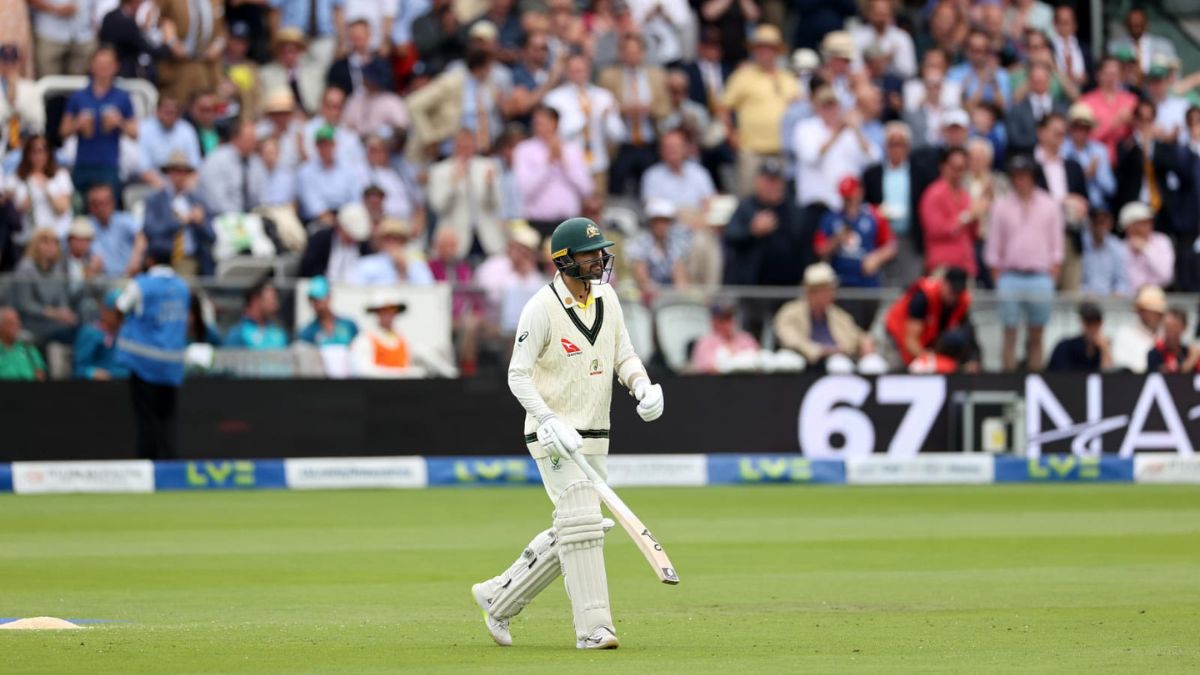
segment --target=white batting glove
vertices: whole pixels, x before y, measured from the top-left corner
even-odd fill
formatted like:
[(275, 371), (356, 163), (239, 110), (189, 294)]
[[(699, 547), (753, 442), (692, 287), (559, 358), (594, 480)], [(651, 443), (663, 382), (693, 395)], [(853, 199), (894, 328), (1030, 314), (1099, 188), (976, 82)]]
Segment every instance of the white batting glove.
[(648, 379), (642, 378), (635, 383), (633, 394), (638, 401), (637, 412), (644, 421), (651, 422), (661, 417), (664, 411), (664, 397), (661, 385), (650, 383)]
[(542, 419), (537, 432), (538, 439), (543, 448), (552, 458), (567, 459), (571, 457), (571, 453), (580, 450), (583, 444), (583, 440), (578, 431), (562, 422), (555, 415), (550, 415)]

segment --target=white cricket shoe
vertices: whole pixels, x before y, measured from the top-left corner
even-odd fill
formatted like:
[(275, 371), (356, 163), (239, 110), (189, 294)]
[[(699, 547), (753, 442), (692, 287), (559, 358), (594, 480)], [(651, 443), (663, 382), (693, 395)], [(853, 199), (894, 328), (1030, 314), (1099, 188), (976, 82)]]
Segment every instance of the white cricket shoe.
[(614, 630), (608, 627), (601, 627), (596, 629), (589, 635), (585, 638), (577, 641), (577, 649), (615, 649), (619, 647), (619, 642)]
[(512, 646), (513, 642), (509, 627), (509, 619), (497, 619), (492, 616), (489, 611), (490, 602), (487, 596), (485, 582), (472, 585), (472, 593), (475, 601), (482, 611), (487, 629), (493, 640), (500, 646)]

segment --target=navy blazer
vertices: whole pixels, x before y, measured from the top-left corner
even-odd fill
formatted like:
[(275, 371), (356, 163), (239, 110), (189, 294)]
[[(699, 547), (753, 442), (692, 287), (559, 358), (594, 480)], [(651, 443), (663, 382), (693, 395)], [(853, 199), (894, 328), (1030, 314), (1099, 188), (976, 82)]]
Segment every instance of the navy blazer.
[[(173, 244), (176, 236), (185, 226), (178, 218), (172, 206), (174, 195), (169, 189), (163, 189), (151, 195), (145, 202), (145, 206), (142, 231), (147, 240), (148, 249), (153, 249), (156, 244), (170, 248)], [(216, 269), (212, 254), (212, 246), (216, 238), (212, 225), (213, 214), (195, 193), (188, 193), (188, 198), (203, 209), (204, 217), (201, 223), (187, 225), (192, 234), (195, 245), (194, 255), (201, 275), (210, 277)]]
[[(1037, 123), (1029, 100), (1027, 96), (1011, 108), (1005, 116), (1004, 121), (1008, 136), (1007, 150), (1009, 155), (1019, 152), (1030, 152), (1037, 144)], [(1053, 101), (1052, 111), (1066, 116), (1067, 110), (1065, 105), (1058, 101)]]
[[(691, 62), (684, 65), (684, 70), (688, 78), (689, 85), (688, 92), (689, 99), (709, 109), (708, 93), (703, 80), (700, 69), (697, 63)], [(726, 83), (733, 69), (727, 64), (722, 63), (720, 66), (720, 72), (722, 83)]]

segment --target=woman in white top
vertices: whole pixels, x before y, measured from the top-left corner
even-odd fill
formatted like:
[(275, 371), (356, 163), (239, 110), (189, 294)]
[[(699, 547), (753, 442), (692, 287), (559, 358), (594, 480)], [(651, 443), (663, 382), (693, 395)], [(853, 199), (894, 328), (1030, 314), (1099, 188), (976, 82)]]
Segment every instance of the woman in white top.
[(74, 187), (68, 171), (58, 167), (45, 136), (35, 135), (28, 138), (23, 146), (21, 159), (16, 172), (8, 180), (7, 190), (17, 211), (21, 214), (22, 228), (15, 241), (23, 245), (35, 230), (42, 228), (52, 229), (60, 238), (65, 237), (72, 220), (71, 203)]

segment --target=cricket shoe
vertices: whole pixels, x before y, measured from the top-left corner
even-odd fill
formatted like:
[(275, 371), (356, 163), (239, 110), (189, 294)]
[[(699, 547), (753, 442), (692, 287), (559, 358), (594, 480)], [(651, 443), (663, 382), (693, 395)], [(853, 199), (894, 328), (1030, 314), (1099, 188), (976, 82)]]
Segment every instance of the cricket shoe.
[(496, 619), (489, 612), (490, 601), (486, 593), (486, 582), (474, 584), (472, 588), (472, 593), (476, 603), (482, 609), (486, 627), (491, 637), (498, 645), (507, 647), (513, 645), (508, 619)]
[(619, 647), (619, 642), (614, 630), (608, 627), (601, 627), (594, 630), (591, 634), (577, 642), (577, 649), (615, 649)]

